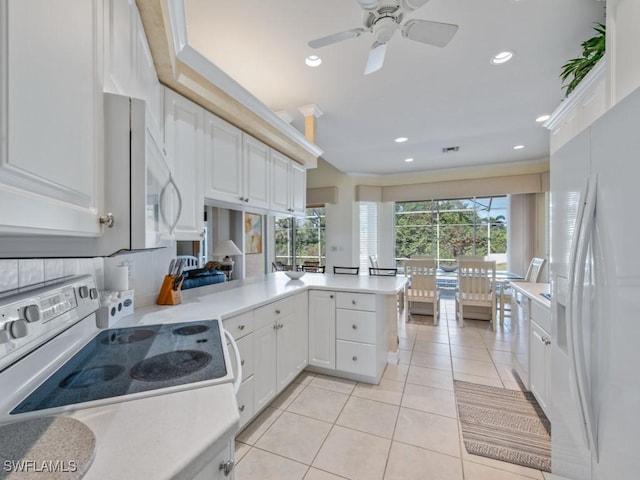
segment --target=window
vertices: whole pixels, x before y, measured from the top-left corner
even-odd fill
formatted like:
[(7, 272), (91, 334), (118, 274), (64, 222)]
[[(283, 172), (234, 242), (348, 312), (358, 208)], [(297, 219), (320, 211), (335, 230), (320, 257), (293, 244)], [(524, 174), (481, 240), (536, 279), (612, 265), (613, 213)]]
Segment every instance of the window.
[(506, 270), (507, 234), (507, 196), (476, 198), (397, 203), (395, 216), (396, 264), (401, 267), (403, 261), (413, 255), (432, 255), (441, 263), (454, 262), (456, 257), (462, 255), (480, 255), (495, 259), (499, 270)]
[(378, 217), (377, 204), (372, 202), (360, 202), (360, 209), (359, 213), (360, 219), (360, 257), (359, 259), (360, 271), (367, 272), (369, 267), (369, 256), (373, 255), (377, 255), (378, 241)]
[(326, 257), (325, 211), (324, 207), (306, 209), (305, 217), (296, 218), (275, 216), (275, 260), (290, 265), (299, 265), (306, 261), (317, 261), (324, 266)]

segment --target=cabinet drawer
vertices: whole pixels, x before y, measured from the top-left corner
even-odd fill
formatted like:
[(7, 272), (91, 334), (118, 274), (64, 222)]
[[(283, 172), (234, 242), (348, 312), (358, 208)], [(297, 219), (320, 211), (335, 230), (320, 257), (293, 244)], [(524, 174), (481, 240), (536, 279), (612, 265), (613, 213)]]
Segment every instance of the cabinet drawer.
[(375, 311), (375, 294), (368, 294), (345, 292), (338, 292), (336, 298), (336, 304), (337, 308), (356, 310)]
[(339, 340), (336, 343), (336, 365), (337, 369), (353, 373), (371, 376), (376, 376), (376, 349), (375, 345), (370, 345), (347, 341)]
[(374, 344), (376, 340), (376, 312), (353, 310), (337, 309), (336, 337), (340, 339)]
[(254, 314), (252, 310), (247, 312), (233, 316), (223, 320), (223, 327), (237, 340), (254, 331)]
[(240, 429), (253, 417), (253, 405), (254, 389), (253, 384), (253, 375), (242, 382), (239, 389), (236, 399), (237, 401), (240, 419)]
[(545, 330), (549, 333), (551, 330), (551, 315), (549, 310), (541, 305), (535, 301), (531, 301), (530, 310), (530, 315), (531, 319), (537, 323)]
[(254, 328), (257, 330), (280, 318), (282, 318), (294, 312), (295, 303), (293, 297), (288, 297), (283, 299), (276, 301), (255, 309), (255, 315), (254, 319), (255, 323)]
[(254, 372), (254, 358), (253, 335), (248, 335), (237, 341), (238, 348), (240, 352), (241, 358), (243, 377), (243, 381), (250, 377)]

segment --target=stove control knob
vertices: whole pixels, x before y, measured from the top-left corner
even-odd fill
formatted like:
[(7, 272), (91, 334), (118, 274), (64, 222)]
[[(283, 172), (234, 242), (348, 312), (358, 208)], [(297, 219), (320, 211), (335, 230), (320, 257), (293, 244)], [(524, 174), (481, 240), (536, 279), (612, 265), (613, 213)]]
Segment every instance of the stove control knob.
[(27, 321), (23, 320), (16, 320), (11, 323), (9, 329), (10, 333), (13, 338), (19, 338), (27, 336)]
[(39, 306), (35, 304), (34, 304), (26, 307), (25, 307), (24, 311), (24, 315), (25, 319), (29, 322), (36, 322), (41, 320), (41, 312)]
[(89, 290), (87, 286), (83, 285), (84, 286), (80, 286), (78, 291), (80, 298), (87, 298), (87, 297), (89, 294)]
[(91, 288), (89, 292), (89, 295), (91, 299), (97, 299), (99, 295), (98, 292), (97, 288)]

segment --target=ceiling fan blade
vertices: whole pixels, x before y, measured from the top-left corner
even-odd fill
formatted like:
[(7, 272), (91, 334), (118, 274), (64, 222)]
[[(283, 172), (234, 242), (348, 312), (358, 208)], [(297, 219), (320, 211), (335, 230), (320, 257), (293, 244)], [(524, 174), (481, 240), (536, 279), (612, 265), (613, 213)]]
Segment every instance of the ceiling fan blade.
[(430, 0), (401, 0), (401, 4), (403, 8), (410, 11), (415, 10), (421, 7), (429, 1)]
[(361, 7), (362, 8), (366, 10), (376, 10), (378, 6), (378, 0), (357, 0), (358, 3)]
[(346, 31), (337, 33), (316, 39), (308, 42), (309, 47), (316, 49), (319, 48), (348, 39), (357, 37), (363, 33), (367, 31), (363, 28), (357, 28)]
[(376, 71), (380, 69), (383, 65), (387, 47), (388, 43), (381, 43), (375, 42), (372, 46), (368, 57), (367, 64), (365, 69), (364, 74), (367, 75)]
[(447, 45), (458, 30), (458, 25), (424, 20), (413, 19), (406, 22), (402, 29), (402, 35), (405, 37), (415, 41), (439, 47), (443, 47)]

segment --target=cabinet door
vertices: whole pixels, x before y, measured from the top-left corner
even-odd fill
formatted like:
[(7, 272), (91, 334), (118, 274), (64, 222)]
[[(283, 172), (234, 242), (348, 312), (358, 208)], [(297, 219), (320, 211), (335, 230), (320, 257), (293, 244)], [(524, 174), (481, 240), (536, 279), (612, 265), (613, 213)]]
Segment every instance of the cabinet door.
[(244, 173), (245, 171), (244, 202), (250, 206), (268, 209), (269, 205), (269, 165), (270, 151), (269, 147), (257, 140), (243, 133)]
[(263, 408), (276, 394), (276, 373), (277, 369), (276, 360), (276, 323), (269, 324), (255, 331), (254, 334), (254, 413)]
[(202, 190), (203, 131), (204, 109), (167, 88), (166, 93), (165, 110), (166, 114), (165, 125), (165, 131), (166, 145), (170, 161), (173, 165), (172, 172), (182, 197), (182, 211), (174, 232), (176, 240), (201, 240), (204, 231), (203, 220), (204, 198)]
[(271, 155), (271, 180), (271, 194), (270, 209), (276, 211), (286, 213), (291, 213), (290, 204), (290, 178), (289, 174), (290, 160), (286, 157), (277, 152), (272, 150)]
[(211, 200), (217, 200), (235, 203), (235, 204), (244, 203), (243, 186), (242, 143), (242, 131), (208, 112), (205, 116), (205, 197)]
[(104, 70), (104, 91), (124, 95), (133, 95), (133, 89), (135, 66), (134, 56), (135, 22), (135, 14), (136, 10), (135, 0), (106, 0), (105, 29), (105, 42), (104, 49), (105, 53)]
[(296, 339), (295, 334), (296, 319), (294, 314), (292, 313), (280, 319), (277, 325), (277, 392), (282, 391), (287, 385), (293, 381), (297, 373), (295, 366), (295, 343)]
[(102, 129), (102, 28), (102, 1), (61, 0), (54, 2), (47, 0), (5, 0), (0, 3), (0, 24), (2, 51), (0, 60), (0, 129), (0, 231), (16, 233), (97, 237), (102, 234), (98, 217), (103, 215), (103, 155), (101, 143)]
[(296, 375), (302, 371), (308, 365), (309, 322), (308, 309), (309, 311), (308, 293), (304, 292), (296, 295), (294, 300), (295, 304), (294, 342), (293, 346), (294, 364)]
[(548, 389), (547, 385), (549, 380), (550, 366), (550, 335), (535, 322), (530, 322), (531, 330), (531, 334), (530, 339), (531, 343), (530, 350), (530, 370), (529, 374), (530, 380), (530, 390), (535, 396), (543, 410), (547, 411), (548, 398)]
[(336, 365), (336, 324), (335, 295), (333, 292), (318, 291), (309, 291), (309, 365), (317, 366), (331, 369), (335, 369)]
[(301, 166), (295, 162), (291, 161), (291, 203), (290, 207), (295, 215), (304, 215), (306, 208), (306, 170)]

